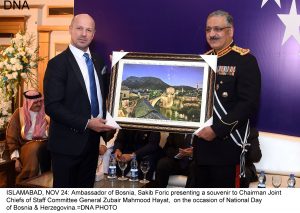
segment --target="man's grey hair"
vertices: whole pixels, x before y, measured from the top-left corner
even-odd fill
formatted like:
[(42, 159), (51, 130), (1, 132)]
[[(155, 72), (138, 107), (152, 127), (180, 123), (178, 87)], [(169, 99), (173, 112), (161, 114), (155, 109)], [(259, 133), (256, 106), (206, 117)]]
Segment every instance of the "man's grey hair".
[(226, 19), (227, 23), (231, 26), (233, 26), (233, 17), (227, 12), (222, 10), (218, 10), (216, 11), (215, 11), (209, 14), (207, 18), (207, 19), (214, 16), (222, 16), (226, 17)]

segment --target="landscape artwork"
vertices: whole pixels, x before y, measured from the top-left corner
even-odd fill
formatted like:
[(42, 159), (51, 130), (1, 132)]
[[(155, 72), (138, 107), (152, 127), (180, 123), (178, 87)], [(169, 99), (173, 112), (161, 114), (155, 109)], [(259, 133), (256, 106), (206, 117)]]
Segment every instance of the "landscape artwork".
[(164, 120), (200, 122), (200, 116), (201, 100), (203, 76), (203, 67), (190, 67), (167, 65), (154, 65), (132, 64), (124, 64), (121, 88), (121, 92), (118, 117), (155, 119)]
[(112, 114), (117, 122), (121, 122), (121, 127), (123, 123), (149, 125), (155, 128), (159, 126), (188, 127), (195, 128), (200, 126), (204, 121), (207, 108), (208, 74), (208, 65), (202, 61), (182, 61), (160, 60), (143, 60), (122, 59), (118, 62), (114, 80), (111, 84), (116, 85), (112, 89), (114, 93)]

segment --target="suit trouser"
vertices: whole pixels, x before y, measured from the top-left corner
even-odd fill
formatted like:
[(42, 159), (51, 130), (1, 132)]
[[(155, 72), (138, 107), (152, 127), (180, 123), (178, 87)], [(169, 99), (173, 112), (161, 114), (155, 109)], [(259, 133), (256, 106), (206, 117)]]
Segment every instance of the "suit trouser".
[(53, 187), (58, 188), (66, 187), (69, 188), (76, 188), (74, 187), (84, 188), (93, 187), (95, 180), (95, 176), (97, 164), (99, 152), (99, 141), (93, 140), (89, 140), (87, 143), (85, 148), (82, 154), (74, 156), (51, 152), (52, 162), (53, 178), (54, 176), (53, 183)]
[(162, 188), (163, 188), (167, 187), (170, 174), (171, 175), (188, 175), (189, 171), (189, 163), (185, 163), (185, 165), (181, 164), (183, 163), (182, 160), (180, 160), (172, 159), (168, 157), (165, 157), (160, 159), (157, 166), (156, 175), (155, 179), (157, 184), (157, 187)]

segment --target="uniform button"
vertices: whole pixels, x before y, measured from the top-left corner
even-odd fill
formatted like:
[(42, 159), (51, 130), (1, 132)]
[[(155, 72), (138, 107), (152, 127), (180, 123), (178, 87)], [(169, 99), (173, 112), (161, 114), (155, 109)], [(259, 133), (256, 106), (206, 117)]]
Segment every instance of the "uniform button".
[(228, 97), (228, 93), (227, 92), (223, 92), (222, 95), (222, 97), (227, 98)]
[(223, 84), (223, 81), (220, 81), (220, 84)]

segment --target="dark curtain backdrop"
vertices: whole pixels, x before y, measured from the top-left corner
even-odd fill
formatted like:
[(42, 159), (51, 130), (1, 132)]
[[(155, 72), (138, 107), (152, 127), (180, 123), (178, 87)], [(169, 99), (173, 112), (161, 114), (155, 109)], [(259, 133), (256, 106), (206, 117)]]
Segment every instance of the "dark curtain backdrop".
[[(205, 41), (204, 29), (207, 15), (214, 10), (221, 9), (228, 11), (233, 15), (235, 24), (235, 41), (237, 45), (249, 49), (257, 58), (262, 72), (262, 88), (260, 110), (257, 116), (257, 126), (259, 130), (296, 136), (300, 136), (300, 37), (299, 33), (300, 19), (300, 0), (282, 0), (279, 8), (275, 0), (268, 0), (262, 8), (262, 0), (250, 0), (246, 1), (238, 0), (124, 0), (75, 0), (75, 14), (82, 13), (88, 13), (93, 16), (96, 21), (97, 30), (92, 49), (100, 53), (109, 64), (109, 55), (113, 51), (121, 50), (143, 52), (186, 53), (199, 54), (207, 51), (208, 47)], [(289, 15), (293, 1), (297, 8), (293, 26), (298, 32), (298, 37), (287, 35), (287, 39), (283, 40), (286, 33), (286, 26), (277, 14)]]

